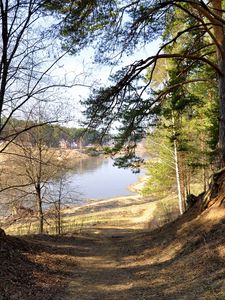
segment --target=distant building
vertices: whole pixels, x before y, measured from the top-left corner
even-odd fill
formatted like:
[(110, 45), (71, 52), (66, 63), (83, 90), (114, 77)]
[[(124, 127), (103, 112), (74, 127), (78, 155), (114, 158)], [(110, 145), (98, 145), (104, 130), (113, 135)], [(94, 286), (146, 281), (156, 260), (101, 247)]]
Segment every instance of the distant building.
[(73, 141), (70, 146), (71, 146), (71, 149), (76, 149), (78, 146), (76, 142), (74, 141)]
[(65, 140), (63, 139), (59, 141), (59, 147), (62, 149), (67, 149), (68, 147), (68, 142)]
[(59, 141), (59, 147), (62, 149), (74, 149), (78, 148), (78, 145), (75, 141), (71, 142), (66, 141), (68, 140), (63, 139)]

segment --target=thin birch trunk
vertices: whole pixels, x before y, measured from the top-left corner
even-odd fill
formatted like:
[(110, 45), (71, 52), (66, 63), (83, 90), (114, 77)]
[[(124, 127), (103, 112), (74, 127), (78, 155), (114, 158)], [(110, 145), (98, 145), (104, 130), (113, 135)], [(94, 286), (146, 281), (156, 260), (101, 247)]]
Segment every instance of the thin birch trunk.
[(176, 139), (174, 139), (174, 157), (175, 165), (176, 175), (177, 189), (178, 199), (179, 209), (181, 216), (184, 213), (183, 208), (183, 203), (181, 190), (180, 177), (179, 162), (178, 158), (177, 143)]
[(184, 212), (183, 205), (183, 201), (181, 185), (181, 178), (179, 162), (178, 151), (176, 135), (175, 122), (175, 120), (174, 115), (172, 110), (172, 117), (173, 131), (174, 141), (173, 139), (174, 155), (174, 159), (176, 175), (177, 190), (178, 200), (179, 209), (181, 216)]

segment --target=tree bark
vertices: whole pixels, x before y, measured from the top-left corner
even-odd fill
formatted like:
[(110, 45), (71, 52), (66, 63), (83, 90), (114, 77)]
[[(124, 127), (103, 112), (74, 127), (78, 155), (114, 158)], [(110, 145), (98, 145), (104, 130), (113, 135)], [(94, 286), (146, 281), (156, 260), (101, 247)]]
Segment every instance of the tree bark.
[(61, 204), (59, 200), (58, 206), (57, 221), (57, 234), (60, 235), (61, 233)]
[(175, 163), (176, 177), (177, 187), (178, 201), (179, 209), (181, 216), (184, 212), (183, 205), (183, 202), (181, 190), (180, 174), (179, 165), (178, 155), (177, 146), (177, 142), (175, 138), (174, 140), (174, 157)]
[(41, 188), (39, 184), (37, 184), (36, 187), (37, 203), (38, 208), (38, 212), (39, 228), (39, 232), (41, 235), (44, 231), (44, 217), (42, 205), (41, 190)]
[(217, 55), (218, 65), (220, 72), (218, 76), (219, 91), (220, 105), (219, 128), (219, 132), (218, 147), (219, 152), (220, 166), (221, 168), (225, 166), (225, 41), (224, 24), (218, 20), (222, 17), (222, 1), (220, 0), (213, 0), (211, 3), (216, 15), (219, 16), (217, 20), (216, 16), (213, 23), (212, 21), (215, 38), (217, 42)]
[[(219, 65), (222, 75), (219, 76), (219, 90), (220, 104), (220, 108), (219, 127), (219, 139), (218, 144), (220, 163), (220, 168), (223, 168), (225, 165), (225, 63), (224, 59), (222, 59), (219, 61)], [(225, 45), (222, 47), (225, 49)], [(224, 52), (225, 55), (225, 50)]]

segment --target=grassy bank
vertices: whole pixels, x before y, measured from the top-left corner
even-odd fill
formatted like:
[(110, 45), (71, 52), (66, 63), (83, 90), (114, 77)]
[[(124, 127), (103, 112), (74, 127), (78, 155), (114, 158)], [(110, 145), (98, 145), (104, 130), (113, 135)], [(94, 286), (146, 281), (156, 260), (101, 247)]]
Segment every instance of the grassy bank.
[[(177, 200), (176, 195), (172, 194), (171, 195), (160, 200), (141, 197), (140, 195), (135, 195), (111, 198), (106, 200), (92, 201), (82, 206), (75, 206), (68, 208), (62, 210), (62, 217), (61, 221), (63, 234), (85, 231), (95, 231), (99, 228), (117, 228), (121, 227), (129, 229), (133, 229), (154, 228), (158, 227), (177, 216)], [(7, 234), (16, 235), (33, 234), (38, 232), (38, 221), (33, 217), (17, 221), (9, 226), (2, 225)], [(56, 221), (50, 211), (46, 213), (45, 226), (45, 232), (53, 235), (56, 231)]]

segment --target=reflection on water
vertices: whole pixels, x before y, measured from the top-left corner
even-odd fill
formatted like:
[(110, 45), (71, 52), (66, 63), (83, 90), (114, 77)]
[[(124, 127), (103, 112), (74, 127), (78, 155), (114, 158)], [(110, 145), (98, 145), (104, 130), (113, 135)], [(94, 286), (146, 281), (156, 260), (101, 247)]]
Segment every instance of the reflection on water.
[(70, 184), (69, 185), (70, 190), (77, 191), (75, 192), (81, 193), (81, 198), (86, 199), (101, 199), (132, 194), (132, 192), (128, 190), (129, 185), (133, 184), (137, 181), (140, 174), (135, 174), (129, 169), (121, 169), (113, 166), (113, 160), (109, 158), (96, 157), (92, 157), (92, 158), (78, 162), (74, 168), (74, 170), (70, 172), (69, 177)]
[[(104, 199), (119, 196), (123, 196), (133, 194), (128, 188), (128, 186), (137, 182), (139, 176), (143, 175), (143, 171), (139, 174), (135, 174), (129, 169), (120, 169), (113, 166), (113, 160), (109, 158), (93, 157), (92, 158), (78, 161), (71, 172), (67, 173), (67, 179), (61, 195), (64, 202), (68, 203), (72, 202), (78, 204), (84, 203), (86, 199)], [(32, 186), (24, 191), (14, 190), (7, 190), (1, 193), (0, 213), (0, 217), (10, 213), (14, 203), (18, 203), (26, 207), (35, 208), (36, 204), (34, 191)], [(45, 185), (46, 188), (44, 198), (44, 208), (48, 208), (51, 203), (59, 196), (59, 190), (58, 181), (53, 181)]]
[(78, 174), (80, 175), (85, 173), (94, 172), (104, 164), (108, 164), (109, 159), (106, 159), (99, 156), (95, 157), (93, 157), (88, 159), (80, 160), (79, 161), (74, 163), (74, 167), (75, 166), (71, 173), (74, 175), (74, 174)]

